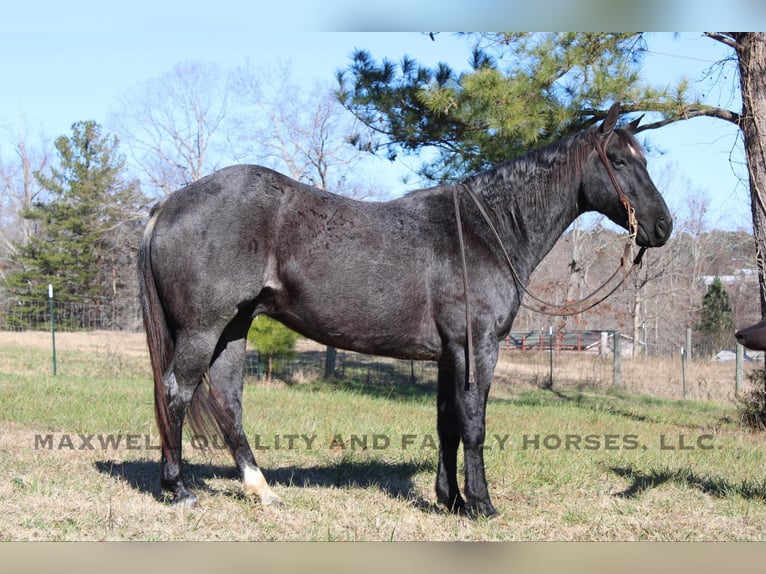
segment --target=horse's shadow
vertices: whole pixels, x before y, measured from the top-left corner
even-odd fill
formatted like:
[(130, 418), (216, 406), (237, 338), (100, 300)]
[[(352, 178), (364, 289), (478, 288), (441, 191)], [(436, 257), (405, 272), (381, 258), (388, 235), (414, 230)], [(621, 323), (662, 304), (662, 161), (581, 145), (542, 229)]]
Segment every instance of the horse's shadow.
[(766, 482), (756, 482), (745, 480), (738, 482), (732, 482), (720, 477), (700, 475), (691, 468), (679, 468), (651, 469), (644, 471), (631, 466), (625, 467), (611, 467), (609, 470), (618, 476), (630, 480), (631, 484), (624, 490), (615, 494), (617, 498), (634, 499), (639, 497), (648, 490), (659, 487), (666, 483), (672, 483), (697, 489), (702, 492), (717, 498), (725, 498), (732, 495), (737, 495), (745, 499), (766, 502)]
[[(392, 498), (409, 502), (412, 506), (428, 513), (440, 512), (439, 507), (422, 496), (415, 487), (413, 477), (420, 472), (435, 470), (433, 461), (414, 461), (393, 463), (371, 458), (367, 460), (355, 460), (345, 457), (325, 464), (310, 466), (289, 466), (270, 470), (262, 469), (266, 480), (273, 486), (296, 487), (300, 488), (321, 487), (379, 489)], [(107, 460), (96, 461), (95, 466), (98, 471), (118, 480), (123, 480), (137, 491), (151, 495), (157, 501), (166, 503), (169, 499), (159, 486), (159, 462), (143, 459), (118, 462)], [(222, 493), (228, 496), (243, 497), (241, 488), (221, 488), (210, 485), (214, 479), (225, 478), (235, 480), (240, 479), (236, 467), (211, 464), (198, 464), (186, 462), (184, 466), (184, 477), (189, 487), (195, 490), (212, 493)]]

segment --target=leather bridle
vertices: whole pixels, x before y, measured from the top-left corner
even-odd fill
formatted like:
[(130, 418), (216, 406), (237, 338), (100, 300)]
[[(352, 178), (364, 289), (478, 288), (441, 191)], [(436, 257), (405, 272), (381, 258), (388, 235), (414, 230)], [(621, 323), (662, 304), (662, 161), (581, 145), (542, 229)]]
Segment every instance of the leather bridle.
[[(556, 316), (570, 316), (582, 313), (595, 307), (607, 299), (622, 285), (633, 270), (640, 265), (647, 247), (641, 247), (629, 268), (625, 269), (626, 263), (629, 259), (632, 241), (637, 237), (638, 225), (635, 210), (617, 180), (605, 150), (605, 146), (611, 136), (611, 132), (603, 144), (595, 136), (593, 144), (627, 213), (629, 237), (618, 267), (611, 276), (591, 293), (577, 301), (567, 304), (549, 303), (536, 296), (527, 289), (516, 270), (512, 260), (496, 228), (478, 196), (467, 182), (453, 186), (453, 195), (463, 276), (466, 316), (466, 327), (467, 347), (465, 387), (467, 391), (472, 380), (474, 354), (469, 297), (469, 282), (460, 209), (460, 201), (458, 189), (462, 188), (471, 199), (491, 231), (505, 258), (515, 283), (521, 306), (539, 313)], [(608, 285), (622, 269), (623, 273), (622, 280), (602, 296), (591, 303), (590, 299), (594, 297)], [(522, 292), (542, 306), (536, 308), (521, 302)]]

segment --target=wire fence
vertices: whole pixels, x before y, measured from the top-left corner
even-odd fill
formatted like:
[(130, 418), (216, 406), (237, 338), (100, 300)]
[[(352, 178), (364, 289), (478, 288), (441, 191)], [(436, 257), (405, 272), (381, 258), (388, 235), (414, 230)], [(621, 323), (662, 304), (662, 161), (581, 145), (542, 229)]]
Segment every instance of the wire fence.
[(143, 328), (139, 305), (137, 298), (116, 297), (112, 298), (93, 298), (79, 298), (75, 300), (41, 299), (21, 301), (5, 298), (0, 301), (0, 330), (9, 331), (18, 331), (50, 329), (52, 324), (59, 331), (115, 330), (120, 331), (137, 331)]
[[(337, 350), (335, 378), (354, 381), (363, 386), (375, 386), (388, 383), (432, 386), (436, 380), (437, 368), (436, 362), (400, 360)], [(323, 377), (325, 372), (325, 351), (305, 351), (298, 354), (285, 357), (274, 357), (272, 364), (272, 378), (284, 381), (316, 380)], [(268, 377), (267, 367), (268, 359), (255, 351), (247, 354), (247, 375), (262, 380)]]
[[(508, 377), (515, 380), (529, 370), (529, 380), (546, 381), (578, 380), (584, 383), (612, 385), (663, 396), (667, 392), (659, 387), (646, 389), (646, 381), (671, 381), (681, 398), (696, 387), (700, 398), (718, 397), (720, 392), (702, 386), (726, 388), (724, 396), (738, 393), (743, 384), (743, 362), (749, 371), (758, 366), (763, 367), (763, 355), (750, 353), (720, 353), (715, 358), (696, 356), (692, 362), (685, 352), (673, 357), (639, 357), (631, 339), (614, 331), (537, 331), (513, 332), (500, 344), (501, 364), (515, 365)], [(25, 303), (0, 298), (0, 331), (31, 331), (50, 330), (52, 321), (56, 332), (100, 330), (130, 332), (141, 332), (143, 327), (138, 298), (84, 298), (74, 301), (41, 299)], [(396, 360), (338, 350), (335, 373), (337, 380), (353, 381), (360, 388), (378, 393), (410, 385), (415, 392), (436, 387), (437, 367), (434, 362)], [(299, 352), (292, 356), (273, 358), (271, 376), (282, 381), (318, 380), (323, 378), (325, 370), (325, 351), (317, 345), (316, 350)], [(251, 350), (247, 360), (247, 375), (261, 381), (267, 377), (268, 359)], [(496, 376), (503, 377), (502, 369), (497, 369)], [(692, 348), (686, 340), (686, 349)], [(615, 354), (615, 341), (619, 348)]]

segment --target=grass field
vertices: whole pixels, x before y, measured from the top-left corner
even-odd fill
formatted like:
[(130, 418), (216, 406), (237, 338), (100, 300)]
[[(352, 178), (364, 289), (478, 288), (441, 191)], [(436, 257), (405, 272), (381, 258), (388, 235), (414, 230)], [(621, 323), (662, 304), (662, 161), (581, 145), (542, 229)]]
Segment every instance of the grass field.
[(50, 353), (45, 335), (0, 333), (0, 540), (763, 540), (766, 536), (766, 437), (740, 429), (731, 395), (734, 382), (717, 380), (716, 370), (700, 370), (689, 387), (707, 401), (677, 400), (675, 374), (656, 365), (643, 375), (625, 375), (625, 389), (616, 390), (600, 381), (600, 363), (570, 367), (593, 373), (593, 384), (582, 384), (583, 376), (567, 377), (568, 367), (560, 362), (552, 391), (534, 385), (548, 365), (523, 358), (501, 364), (488, 410), (487, 471), (493, 500), (501, 514), (497, 519), (472, 521), (447, 514), (435, 505), (435, 397), (430, 385), (373, 387), (351, 380), (336, 384), (318, 382), (247, 384), (245, 394), (245, 426), (264, 474), (286, 504), (265, 508), (244, 496), (229, 456), (215, 447), (203, 451), (190, 437), (186, 442), (187, 478), (201, 499), (198, 509), (179, 509), (163, 504), (158, 479), (158, 453), (148, 366), (141, 336), (103, 333), (59, 336), (59, 376), (51, 376)]

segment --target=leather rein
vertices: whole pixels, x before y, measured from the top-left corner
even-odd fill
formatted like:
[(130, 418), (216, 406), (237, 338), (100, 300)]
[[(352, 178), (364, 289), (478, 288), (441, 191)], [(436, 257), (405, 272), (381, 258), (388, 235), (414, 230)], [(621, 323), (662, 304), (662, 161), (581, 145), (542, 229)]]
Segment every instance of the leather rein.
[[(640, 266), (646, 247), (641, 247), (629, 268), (625, 270), (626, 263), (629, 259), (631, 243), (637, 237), (638, 225), (635, 210), (618, 182), (606, 153), (605, 146), (612, 134), (610, 133), (603, 145), (596, 137), (593, 144), (627, 213), (629, 238), (618, 266), (608, 279), (589, 294), (575, 302), (564, 304), (546, 302), (529, 291), (522, 281), (500, 236), (490, 217), (476, 193), (466, 182), (461, 185), (476, 207), (491, 231), (505, 258), (521, 298), (520, 290), (542, 306), (536, 308), (520, 301), (520, 305), (535, 312), (555, 316), (570, 316), (582, 313), (593, 308), (606, 300), (622, 285), (635, 268)], [(467, 391), (473, 378), (473, 369), (474, 356), (470, 306), (469, 284), (458, 189), (456, 184), (453, 188), (453, 196), (461, 260), (465, 300), (467, 348), (465, 388)], [(610, 283), (623, 269), (623, 279), (600, 298), (590, 301)]]

